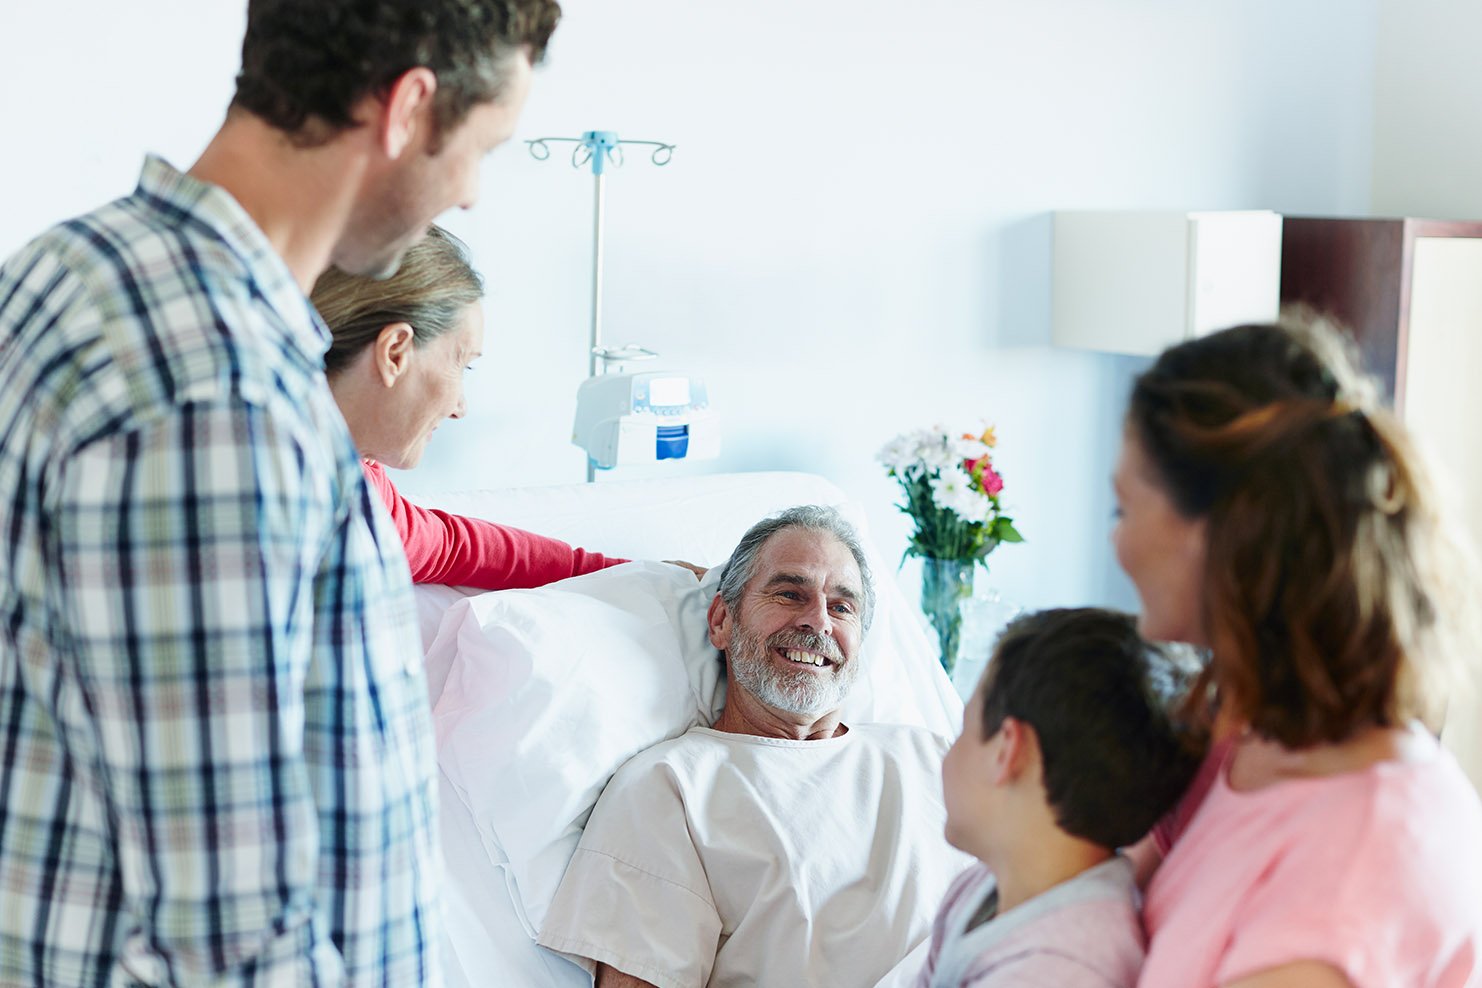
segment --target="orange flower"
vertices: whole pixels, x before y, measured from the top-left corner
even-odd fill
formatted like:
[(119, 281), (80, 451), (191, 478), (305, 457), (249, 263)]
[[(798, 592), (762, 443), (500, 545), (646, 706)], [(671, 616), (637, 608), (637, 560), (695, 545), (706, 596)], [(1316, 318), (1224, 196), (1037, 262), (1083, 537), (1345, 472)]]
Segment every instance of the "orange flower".
[[(996, 446), (996, 436), (994, 427), (990, 425), (986, 427), (980, 436), (976, 437), (985, 445), (991, 448)], [(970, 436), (964, 438), (975, 438)]]

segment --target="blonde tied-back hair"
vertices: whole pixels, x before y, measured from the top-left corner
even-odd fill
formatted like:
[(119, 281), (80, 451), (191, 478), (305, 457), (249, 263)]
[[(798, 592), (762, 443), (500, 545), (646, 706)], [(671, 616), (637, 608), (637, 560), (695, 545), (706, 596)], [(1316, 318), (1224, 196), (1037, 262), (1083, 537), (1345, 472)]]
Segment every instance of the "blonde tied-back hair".
[(1223, 703), (1260, 734), (1293, 748), (1347, 739), (1364, 726), (1400, 726), (1417, 717), (1435, 725), (1459, 652), (1457, 610), (1443, 595), (1457, 591), (1462, 562), (1454, 556), (1428, 472), (1402, 426), (1379, 402), (1377, 386), (1361, 374), (1337, 331), (1310, 319), (1277, 325), (1240, 327), (1173, 347), (1136, 381), (1127, 423), (1181, 514), (1206, 520), (1207, 551), (1202, 603), (1213, 659), (1191, 702), (1198, 708), (1215, 685)]
[(434, 225), (423, 239), (409, 249), (396, 273), (385, 280), (349, 274), (332, 267), (317, 280), (310, 299), (331, 331), (332, 343), (325, 357), (325, 372), (332, 376), (344, 369), (389, 325), (403, 321), (411, 326), (418, 347), (458, 327), (465, 309), (483, 298), (483, 280), (470, 264), (465, 244), (443, 229)]

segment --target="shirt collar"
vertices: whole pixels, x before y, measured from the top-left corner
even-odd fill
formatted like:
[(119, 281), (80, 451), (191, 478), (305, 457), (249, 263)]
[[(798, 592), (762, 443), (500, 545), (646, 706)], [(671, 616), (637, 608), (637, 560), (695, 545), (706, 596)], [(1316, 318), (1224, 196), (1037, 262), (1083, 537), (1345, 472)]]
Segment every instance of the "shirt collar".
[(320, 365), (331, 341), (330, 332), (298, 285), (286, 263), (254, 221), (227, 190), (180, 172), (159, 156), (147, 154), (135, 193), (147, 196), (162, 208), (178, 212), (181, 217), (202, 225), (224, 243), (240, 259), (255, 291), (277, 312), (286, 327), (291, 341), (312, 361)]

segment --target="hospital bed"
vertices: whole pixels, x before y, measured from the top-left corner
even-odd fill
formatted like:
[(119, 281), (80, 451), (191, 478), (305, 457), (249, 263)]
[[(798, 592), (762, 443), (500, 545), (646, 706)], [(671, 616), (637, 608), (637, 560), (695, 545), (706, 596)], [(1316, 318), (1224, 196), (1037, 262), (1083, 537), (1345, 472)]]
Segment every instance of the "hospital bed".
[[(702, 585), (678, 567), (638, 562), (534, 590), (485, 593), (425, 585), (415, 590), (438, 746), (442, 838), (446, 862), (444, 959), (448, 985), (455, 987), (579, 988), (591, 983), (583, 969), (535, 945), (534, 937), (592, 805), (612, 772), (633, 753), (714, 717), (723, 701), (724, 683), (705, 636), (704, 614), (720, 571), (714, 568)], [(866, 665), (845, 709), (845, 721), (913, 723), (952, 737), (961, 725), (961, 703), (940, 668), (922, 622), (896, 585), (894, 555), (882, 555), (870, 542), (862, 514), (837, 487), (820, 477), (799, 473), (754, 473), (447, 494), (419, 499), (422, 503), (533, 530), (612, 555), (640, 560), (685, 559), (701, 565), (720, 565), (748, 526), (775, 510), (802, 503), (835, 504), (859, 527), (875, 573), (879, 603), (863, 652)]]

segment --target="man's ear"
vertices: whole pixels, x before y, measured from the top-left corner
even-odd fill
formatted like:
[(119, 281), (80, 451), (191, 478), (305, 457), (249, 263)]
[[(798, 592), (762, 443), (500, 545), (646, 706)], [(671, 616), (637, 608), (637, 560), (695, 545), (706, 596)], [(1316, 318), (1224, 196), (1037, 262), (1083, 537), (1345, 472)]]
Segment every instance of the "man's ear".
[[(437, 86), (437, 76), (427, 67), (419, 66), (407, 70), (393, 82), (379, 101), (376, 122), (379, 148), (387, 156), (395, 161), (415, 142), (420, 132), (434, 127), (432, 105)], [(423, 140), (431, 137), (430, 131)]]
[(411, 355), (415, 345), (415, 334), (410, 324), (404, 322), (390, 323), (382, 328), (372, 345), (374, 373), (388, 389), (393, 387), (410, 366)]
[(714, 647), (723, 651), (728, 648), (732, 633), (733, 617), (728, 607), (718, 593), (712, 600), (707, 613), (707, 617), (709, 632), (709, 640)]

